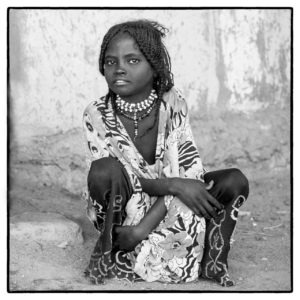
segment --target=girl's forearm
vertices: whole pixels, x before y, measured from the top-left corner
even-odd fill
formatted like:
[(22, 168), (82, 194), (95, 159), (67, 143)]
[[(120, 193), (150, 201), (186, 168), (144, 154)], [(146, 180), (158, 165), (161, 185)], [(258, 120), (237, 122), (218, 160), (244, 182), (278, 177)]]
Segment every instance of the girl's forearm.
[(160, 196), (171, 195), (175, 195), (177, 194), (178, 186), (177, 178), (173, 178), (153, 179), (149, 179), (139, 178), (142, 188), (143, 192), (144, 192), (151, 196)]
[(164, 203), (164, 196), (169, 195), (176, 195), (178, 188), (179, 181), (175, 178), (149, 179), (139, 178), (142, 188), (143, 192), (144, 192), (151, 196), (157, 196), (159, 197), (141, 221), (137, 227), (137, 228), (142, 239), (145, 239), (159, 224), (164, 218), (166, 214), (167, 210)]
[(167, 210), (165, 205), (164, 202), (164, 197), (159, 197), (141, 221), (137, 226), (140, 234), (141, 239), (143, 239), (147, 238), (150, 233), (155, 229), (164, 218), (166, 214)]

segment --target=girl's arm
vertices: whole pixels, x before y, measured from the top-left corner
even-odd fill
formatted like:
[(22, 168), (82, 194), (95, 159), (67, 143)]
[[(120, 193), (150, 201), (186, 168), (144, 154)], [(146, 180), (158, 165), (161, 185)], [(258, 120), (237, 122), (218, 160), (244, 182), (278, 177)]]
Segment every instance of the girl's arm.
[(167, 211), (164, 201), (164, 195), (173, 195), (178, 197), (185, 204), (196, 214), (200, 216), (204, 216), (209, 219), (216, 216), (216, 210), (210, 207), (213, 206), (218, 209), (222, 209), (222, 205), (206, 191), (211, 188), (212, 185), (207, 185), (198, 180), (185, 178), (146, 179), (139, 178), (144, 192), (148, 193), (151, 196), (159, 196), (157, 200), (150, 209), (138, 225), (134, 226), (124, 226), (116, 227), (115, 231), (117, 235), (116, 237), (115, 244), (119, 246), (120, 249), (129, 250), (133, 250), (138, 243), (147, 238), (150, 233), (155, 229), (164, 218)]
[(139, 178), (142, 186), (143, 191), (151, 196), (158, 196), (171, 195), (176, 196), (197, 215), (202, 216), (208, 219), (217, 216), (215, 209), (221, 210), (223, 207), (208, 191), (211, 187), (212, 182), (208, 185), (197, 179), (183, 178), (174, 177), (176, 178), (152, 179), (147, 179)]
[(136, 245), (143, 240), (147, 238), (150, 233), (155, 229), (164, 218), (166, 214), (167, 210), (164, 201), (164, 195), (172, 195), (173, 192), (172, 187), (173, 182), (172, 178), (159, 179), (147, 180), (143, 178), (139, 178), (142, 188), (143, 192), (144, 192), (151, 196), (158, 196), (157, 200), (152, 206), (147, 213), (143, 218), (138, 225), (134, 226), (120, 226), (115, 228), (116, 238), (114, 243), (121, 249), (126, 250), (133, 250)]
[(136, 245), (143, 240), (147, 238), (150, 233), (155, 229), (164, 218), (166, 214), (167, 210), (164, 201), (164, 197), (158, 197), (158, 198), (138, 225), (134, 226), (119, 226), (115, 228), (116, 236), (115, 244), (121, 249), (128, 250), (133, 250)]

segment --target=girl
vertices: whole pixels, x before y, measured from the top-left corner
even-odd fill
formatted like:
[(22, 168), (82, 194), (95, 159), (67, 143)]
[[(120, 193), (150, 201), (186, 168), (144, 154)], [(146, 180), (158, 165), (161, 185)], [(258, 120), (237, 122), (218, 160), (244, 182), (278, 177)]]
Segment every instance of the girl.
[(169, 55), (162, 41), (166, 31), (160, 24), (146, 20), (139, 20), (115, 25), (107, 33), (102, 41), (99, 63), (100, 73), (104, 75), (108, 85), (107, 95), (91, 103), (84, 112), (83, 124), (86, 135), (89, 170), (88, 178), (87, 207), (88, 216), (100, 234), (85, 274), (95, 283), (102, 283), (105, 278), (123, 278), (133, 281), (157, 281), (174, 283), (194, 281), (199, 277), (216, 280), (223, 286), (230, 286), (234, 284), (228, 274), (227, 258), (230, 246), (230, 239), (236, 224), (239, 208), (248, 196), (248, 181), (239, 169), (230, 169), (208, 172), (204, 169), (191, 132), (186, 101), (174, 87)]

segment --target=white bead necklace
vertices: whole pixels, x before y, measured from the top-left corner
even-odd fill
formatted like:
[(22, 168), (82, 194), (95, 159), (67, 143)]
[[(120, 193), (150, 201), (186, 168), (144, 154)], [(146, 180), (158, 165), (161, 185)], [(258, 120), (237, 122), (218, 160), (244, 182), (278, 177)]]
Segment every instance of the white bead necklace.
[(128, 112), (139, 112), (145, 110), (151, 106), (157, 97), (155, 90), (153, 89), (150, 94), (148, 98), (140, 102), (136, 103), (131, 103), (124, 100), (118, 95), (116, 97), (116, 102), (117, 108), (123, 111)]
[[(124, 100), (118, 95), (116, 97), (116, 107), (119, 112), (124, 116), (129, 119), (134, 121), (134, 140), (137, 138), (138, 134), (138, 122), (148, 116), (151, 112), (155, 105), (155, 100), (157, 99), (157, 95), (155, 91), (156, 90), (152, 90), (148, 98), (140, 102), (136, 103), (131, 103), (127, 102)], [(137, 113), (144, 111), (143, 115), (138, 116)], [(131, 114), (129, 113), (133, 113), (133, 115)]]

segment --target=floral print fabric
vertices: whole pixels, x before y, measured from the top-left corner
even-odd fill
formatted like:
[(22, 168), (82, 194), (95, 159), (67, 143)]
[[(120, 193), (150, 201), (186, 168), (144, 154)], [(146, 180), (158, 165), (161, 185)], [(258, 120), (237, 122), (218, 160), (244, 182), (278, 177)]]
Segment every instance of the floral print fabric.
[[(119, 118), (114, 113), (110, 100), (106, 106), (104, 97), (91, 103), (84, 112), (83, 123), (85, 133), (87, 150), (87, 163), (90, 168), (91, 161), (110, 156), (115, 158), (123, 165), (129, 176), (133, 191), (132, 197), (128, 200), (125, 210), (126, 217), (122, 225), (134, 225), (138, 224), (158, 197), (151, 197), (142, 191), (138, 177), (151, 179), (167, 177), (183, 177), (203, 180), (204, 169), (192, 135), (188, 117), (187, 105), (180, 92), (173, 88), (165, 94), (160, 108), (158, 132), (155, 160), (155, 164), (150, 166), (143, 158), (134, 145)], [(168, 195), (165, 199), (165, 204), (168, 210), (165, 218), (154, 231), (131, 252), (123, 253), (123, 257), (131, 263), (132, 271), (137, 274), (136, 278), (141, 278), (146, 281), (179, 282), (189, 282), (197, 279), (204, 248), (205, 220), (197, 216), (178, 199)], [(88, 210), (88, 215), (99, 231), (99, 227), (97, 220), (105, 218), (105, 211), (95, 210), (93, 201), (87, 192)], [(122, 273), (121, 261), (118, 270)]]

